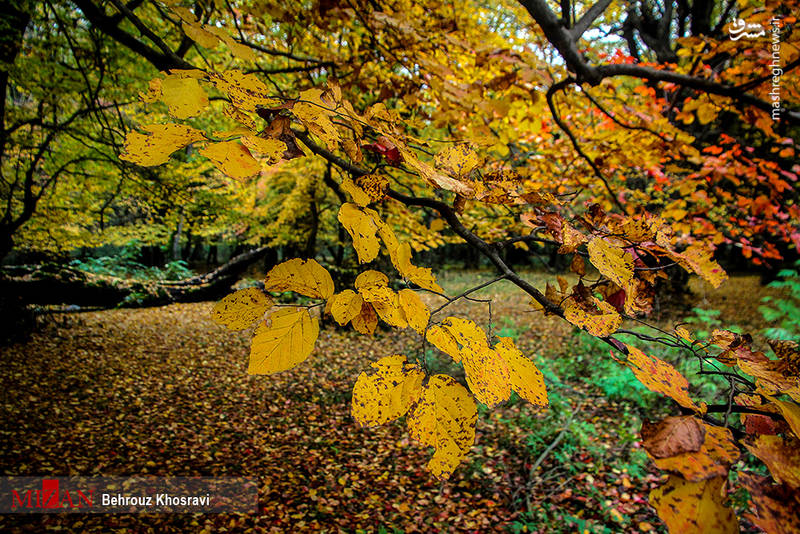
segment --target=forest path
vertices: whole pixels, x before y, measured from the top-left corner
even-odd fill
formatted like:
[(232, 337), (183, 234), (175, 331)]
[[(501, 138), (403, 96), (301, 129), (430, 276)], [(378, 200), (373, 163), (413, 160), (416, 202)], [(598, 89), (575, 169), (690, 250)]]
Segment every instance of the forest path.
[[(410, 442), (402, 422), (361, 430), (349, 415), (350, 390), (359, 373), (380, 357), (400, 352), (412, 355), (421, 346), (415, 333), (378, 331), (372, 338), (330, 327), (322, 329), (313, 356), (295, 369), (272, 377), (246, 375), (249, 333), (229, 333), (209, 320), (210, 302), (145, 309), (123, 309), (62, 316), (50, 322), (27, 343), (2, 348), (2, 466), (7, 475), (97, 475), (254, 476), (260, 484), (260, 516), (200, 515), (0, 516), (0, 531), (39, 530), (44, 526), (87, 532), (129, 528), (135, 531), (245, 531), (380, 531), (426, 532), (443, 531), (505, 531), (525, 510), (524, 485), (535, 484), (534, 498), (578, 510), (585, 505), (589, 516), (613, 526), (621, 513), (627, 526), (658, 524), (645, 502), (647, 490), (657, 480), (652, 475), (629, 477), (624, 473), (602, 472), (579, 447), (571, 456), (573, 462), (589, 464), (575, 474), (563, 473), (551, 457), (532, 480), (527, 471), (544, 447), (527, 447), (530, 429), (548, 413), (517, 401), (491, 411), (481, 410), (475, 448), (448, 483), (440, 484), (425, 471), (429, 452)], [(571, 329), (561, 321), (528, 312), (526, 299), (497, 285), (485, 291), (498, 299), (493, 311), (496, 327), (517, 336), (519, 345), (539, 363), (542, 354), (569, 356)], [(591, 419), (610, 444), (604, 454), (615, 455), (616, 405), (576, 384), (568, 385), (567, 403), (577, 419)], [(725, 305), (725, 293), (709, 296), (710, 307)], [(559, 428), (550, 426), (544, 445), (556, 437)], [(448, 289), (458, 290), (459, 279), (445, 280)], [(455, 303), (453, 313), (475, 312)], [(572, 488), (596, 488), (596, 496)], [(744, 281), (729, 285), (741, 292)], [(756, 291), (750, 276), (750, 292)]]

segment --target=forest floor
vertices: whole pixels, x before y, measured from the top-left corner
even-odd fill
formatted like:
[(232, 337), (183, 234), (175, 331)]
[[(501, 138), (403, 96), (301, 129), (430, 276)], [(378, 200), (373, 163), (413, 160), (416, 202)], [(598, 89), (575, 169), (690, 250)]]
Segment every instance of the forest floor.
[[(446, 483), (437, 482), (425, 469), (430, 452), (411, 441), (402, 422), (362, 430), (349, 415), (350, 390), (358, 374), (381, 356), (420, 351), (419, 337), (413, 331), (380, 331), (370, 338), (329, 326), (321, 330), (314, 355), (295, 369), (272, 377), (246, 375), (249, 333), (229, 333), (208, 319), (212, 303), (179, 304), (149, 309), (126, 309), (50, 316), (27, 343), (1, 348), (3, 371), (0, 382), (3, 391), (0, 459), (4, 475), (98, 475), (249, 476), (259, 480), (259, 515), (210, 514), (136, 515), (0, 515), (0, 531), (231, 532), (427, 532), (448, 531), (631, 532), (664, 531), (647, 502), (647, 492), (661, 480), (640, 448), (637, 436), (642, 415), (670, 409), (631, 386), (632, 378), (608, 357), (608, 349), (577, 333), (563, 321), (531, 311), (529, 299), (503, 282), (474, 295), (496, 299), (492, 309), (495, 333), (512, 336), (545, 373), (552, 407), (539, 410), (515, 400), (493, 410), (481, 409), (473, 452)], [(736, 277), (716, 292), (692, 280), (694, 306), (721, 311), (722, 325), (736, 324), (755, 334), (765, 326), (756, 310), (762, 296), (775, 293), (759, 285), (757, 277)], [(451, 294), (490, 278), (488, 273), (445, 274), (441, 281)], [(485, 325), (489, 315), (486, 305), (458, 302), (441, 313), (468, 316)], [(655, 322), (669, 328), (684, 317), (662, 310)], [(438, 356), (429, 354), (431, 367), (458, 371)], [(620, 368), (598, 381), (597, 369)], [(528, 276), (541, 286), (546, 276), (533, 273)], [(542, 455), (557, 438), (559, 443)]]

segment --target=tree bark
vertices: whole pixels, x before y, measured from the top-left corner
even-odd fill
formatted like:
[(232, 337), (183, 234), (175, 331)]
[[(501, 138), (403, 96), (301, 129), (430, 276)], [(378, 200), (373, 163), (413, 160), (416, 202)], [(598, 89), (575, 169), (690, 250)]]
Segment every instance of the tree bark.
[(233, 257), (230, 261), (209, 273), (178, 281), (147, 281), (119, 278), (88, 273), (70, 267), (54, 264), (47, 264), (31, 267), (9, 267), (0, 272), (0, 293), (18, 298), (27, 304), (64, 304), (105, 308), (120, 307), (139, 307), (158, 306), (176, 302), (193, 302), (218, 299), (228, 293), (248, 266), (260, 260), (271, 249), (265, 246)]

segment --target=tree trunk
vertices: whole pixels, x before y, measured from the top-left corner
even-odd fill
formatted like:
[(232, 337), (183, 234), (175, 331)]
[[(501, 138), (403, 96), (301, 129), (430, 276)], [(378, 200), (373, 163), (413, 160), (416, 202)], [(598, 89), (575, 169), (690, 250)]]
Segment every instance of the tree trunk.
[(9, 267), (0, 273), (0, 294), (16, 297), (27, 304), (64, 304), (105, 308), (158, 306), (175, 302), (193, 302), (218, 299), (226, 294), (249, 265), (260, 260), (269, 251), (270, 247), (262, 247), (234, 257), (225, 264), (206, 274), (179, 281), (145, 281), (125, 279), (88, 273), (58, 264), (46, 264), (34, 267)]

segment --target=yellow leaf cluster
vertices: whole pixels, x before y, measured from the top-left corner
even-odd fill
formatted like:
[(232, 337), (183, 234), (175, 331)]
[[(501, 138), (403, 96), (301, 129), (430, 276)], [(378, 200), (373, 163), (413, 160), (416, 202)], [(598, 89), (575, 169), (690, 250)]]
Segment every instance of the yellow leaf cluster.
[(490, 347), (483, 330), (472, 321), (455, 317), (449, 317), (439, 325), (435, 325), (429, 328), (426, 337), (429, 342), (463, 365), (470, 390), (480, 402), (492, 407), (509, 399), (512, 388), (523, 398), (536, 405), (547, 405), (546, 388), (541, 374), (532, 362), (523, 356), (510, 338), (500, 338), (495, 347)]

